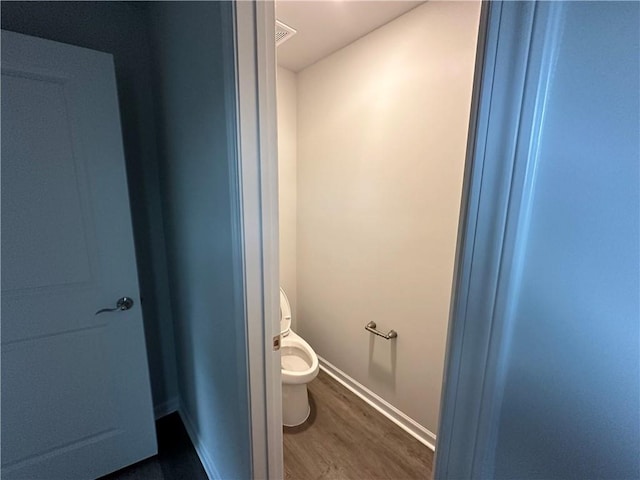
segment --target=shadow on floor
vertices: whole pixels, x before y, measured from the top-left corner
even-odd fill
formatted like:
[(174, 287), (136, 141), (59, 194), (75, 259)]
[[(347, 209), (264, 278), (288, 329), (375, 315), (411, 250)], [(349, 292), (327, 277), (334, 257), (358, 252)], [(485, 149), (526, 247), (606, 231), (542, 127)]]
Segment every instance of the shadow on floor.
[(150, 458), (103, 477), (98, 480), (207, 480), (207, 476), (178, 414), (174, 413), (160, 419), (156, 423), (156, 431), (158, 443), (158, 454)]

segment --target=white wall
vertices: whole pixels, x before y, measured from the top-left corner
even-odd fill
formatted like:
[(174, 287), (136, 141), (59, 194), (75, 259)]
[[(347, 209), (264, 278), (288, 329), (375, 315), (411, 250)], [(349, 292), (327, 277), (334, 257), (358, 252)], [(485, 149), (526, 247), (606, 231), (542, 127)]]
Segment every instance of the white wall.
[[(478, 2), (428, 2), (310, 67), (298, 74), (297, 269), (298, 331), (320, 355), (436, 434), (457, 229), (480, 6)], [(364, 325), (373, 319), (381, 330), (397, 329), (398, 340), (389, 342), (365, 332)]]
[(296, 101), (297, 89), (297, 79), (296, 74), (279, 66), (277, 72), (278, 148), (279, 216), (280, 262), (280, 284), (285, 291), (289, 300), (293, 318), (292, 323), (295, 330), (297, 320), (296, 309), (297, 301), (296, 255), (297, 191), (296, 185), (297, 125)]

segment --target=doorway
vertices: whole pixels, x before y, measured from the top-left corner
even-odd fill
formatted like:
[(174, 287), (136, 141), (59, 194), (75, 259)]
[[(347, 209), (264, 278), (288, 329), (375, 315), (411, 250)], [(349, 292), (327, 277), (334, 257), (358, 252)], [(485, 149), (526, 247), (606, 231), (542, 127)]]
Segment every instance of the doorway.
[[(341, 438), (336, 425), (322, 425), (340, 416), (323, 410), (320, 400), (330, 402), (331, 389), (353, 396), (353, 402), (381, 417), (419, 447), (426, 446), (422, 456), (431, 459), (435, 446), (463, 179), (481, 4), (384, 2), (348, 4), (284, 2), (276, 5), (276, 17), (289, 32), (277, 47), (280, 282), (292, 305), (292, 330), (310, 344), (319, 357), (320, 375), (308, 384), (312, 409), (319, 413), (293, 429), (284, 428), (284, 473), (294, 471), (305, 451), (316, 472), (338, 469), (345, 478), (356, 478), (358, 470), (389, 477), (394, 475), (375, 463), (386, 456), (366, 450), (374, 435), (365, 425), (344, 427), (368, 434)], [(314, 441), (322, 445), (322, 439), (304, 441), (323, 429), (347, 445), (340, 455), (309, 454)], [(370, 21), (369, 29), (340, 46), (331, 33), (333, 24), (363, 27)], [(396, 338), (382, 338), (363, 328), (373, 320), (382, 335), (395, 330)], [(416, 466), (414, 475), (421, 478), (431, 467), (430, 461)], [(370, 18), (371, 12), (380, 15), (388, 8), (388, 19)], [(407, 465), (410, 460), (399, 458), (396, 463)], [(356, 465), (350, 474), (345, 465)], [(407, 471), (395, 476), (412, 477)]]

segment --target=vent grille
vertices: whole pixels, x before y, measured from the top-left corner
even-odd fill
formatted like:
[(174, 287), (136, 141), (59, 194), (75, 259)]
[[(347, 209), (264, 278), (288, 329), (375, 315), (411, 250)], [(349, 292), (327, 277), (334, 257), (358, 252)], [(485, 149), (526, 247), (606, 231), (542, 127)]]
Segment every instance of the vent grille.
[(283, 23), (276, 19), (276, 23), (275, 36), (276, 46), (280, 45), (293, 36), (298, 32), (291, 27)]

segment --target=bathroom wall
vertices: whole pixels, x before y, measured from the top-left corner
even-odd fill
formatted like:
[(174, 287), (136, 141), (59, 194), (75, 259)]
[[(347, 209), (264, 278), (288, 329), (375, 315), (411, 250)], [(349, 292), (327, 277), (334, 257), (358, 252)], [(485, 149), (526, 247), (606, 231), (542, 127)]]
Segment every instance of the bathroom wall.
[(297, 170), (296, 160), (297, 154), (297, 77), (295, 73), (278, 66), (277, 73), (278, 147), (279, 213), (280, 271), (280, 284), (285, 291), (289, 300), (293, 315), (292, 325), (295, 330), (297, 321), (296, 301), (297, 297), (296, 242), (297, 232), (297, 190), (296, 186)]
[[(452, 278), (480, 8), (480, 2), (428, 2), (304, 70), (298, 74), (297, 243), (298, 330), (319, 355), (374, 392), (432, 432), (436, 434)], [(383, 332), (394, 328), (399, 334), (396, 341), (388, 341), (365, 332), (364, 327), (372, 319)]]
[(495, 469), (485, 476), (500, 479), (529, 479), (640, 478), (640, 319), (640, 136), (640, 5), (636, 2), (563, 2), (558, 41), (552, 45), (557, 54), (546, 97), (545, 110), (535, 162), (531, 212), (521, 218), (523, 237), (516, 263), (522, 278), (514, 285), (512, 314), (505, 320), (509, 325), (501, 369), (505, 374), (505, 386), (496, 426)]
[(157, 63), (153, 84), (158, 100), (157, 109), (165, 226), (175, 335), (181, 415), (210, 478), (241, 479), (251, 478), (249, 416), (245, 326), (239, 287), (242, 271), (238, 256), (241, 246), (234, 243), (233, 224), (239, 220), (238, 201), (233, 201), (231, 165), (236, 162), (233, 144), (235, 137), (235, 96), (232, 15), (230, 2), (178, 2), (152, 2), (149, 7), (153, 25), (154, 57)]
[(109, 53), (114, 57), (124, 147), (140, 289), (153, 398), (157, 413), (162, 414), (175, 407), (177, 392), (174, 342), (165, 251), (164, 227), (160, 199), (154, 118), (154, 100), (149, 85), (151, 81), (151, 58), (144, 10), (127, 2), (27, 2), (1, 2), (1, 20), (3, 29)]

